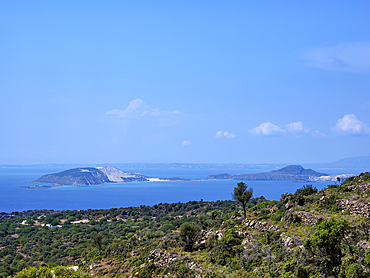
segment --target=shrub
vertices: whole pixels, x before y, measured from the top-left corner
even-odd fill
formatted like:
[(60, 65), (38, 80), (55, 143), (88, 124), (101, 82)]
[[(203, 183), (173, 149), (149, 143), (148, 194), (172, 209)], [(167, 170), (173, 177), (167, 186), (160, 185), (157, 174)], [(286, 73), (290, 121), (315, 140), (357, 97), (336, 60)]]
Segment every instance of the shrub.
[(149, 239), (157, 238), (162, 237), (164, 236), (164, 232), (160, 230), (161, 231), (148, 231), (145, 235), (146, 238)]
[(256, 209), (261, 208), (266, 208), (269, 204), (271, 202), (266, 201), (264, 202), (258, 203), (255, 207)]
[(217, 274), (213, 272), (207, 272), (204, 277), (205, 278), (218, 278), (221, 277)]
[(338, 277), (341, 278), (350, 278), (354, 277), (359, 278), (364, 278), (368, 277), (368, 275), (364, 273), (363, 269), (362, 268), (357, 262), (358, 257), (356, 256), (348, 256), (342, 259), (342, 264), (341, 264)]
[(284, 221), (290, 224), (298, 224), (302, 222), (301, 218), (297, 215), (292, 213), (286, 213), (282, 219)]
[(137, 257), (135, 258), (130, 262), (129, 266), (133, 266), (137, 267), (141, 265), (147, 261), (145, 258), (141, 257)]
[(337, 198), (338, 199), (335, 195), (331, 195), (327, 198), (323, 198), (325, 199), (321, 201), (319, 207), (328, 209), (329, 210), (335, 212), (339, 211), (339, 208), (336, 202)]
[(312, 184), (310, 185), (304, 185), (301, 189), (297, 189), (294, 195), (297, 195), (308, 196), (318, 192), (317, 188), (312, 186)]
[(222, 243), (227, 245), (231, 247), (236, 245), (240, 245), (242, 241), (239, 235), (237, 235), (235, 231), (231, 230), (229, 230), (225, 233), (224, 233), (221, 239), (221, 241)]
[(178, 270), (176, 276), (176, 278), (184, 278), (191, 277), (190, 275), (192, 271), (191, 272), (190, 268), (184, 265), (181, 265)]
[(296, 268), (294, 273), (297, 278), (309, 278), (309, 273), (308, 269), (300, 265), (299, 264)]
[(188, 224), (190, 223), (186, 222), (181, 225), (179, 235), (184, 247), (184, 251), (188, 251), (191, 252), (195, 243), (198, 239), (200, 235), (200, 227), (196, 225)]
[(332, 268), (339, 266), (341, 263), (342, 254), (341, 243), (351, 232), (353, 229), (346, 220), (338, 220), (330, 219), (328, 220), (318, 221), (316, 225), (316, 230), (314, 234), (305, 241), (303, 246), (308, 250), (314, 255), (318, 255), (319, 258), (323, 260), (325, 268), (326, 274), (333, 275)]
[(348, 192), (350, 191), (347, 185), (343, 183), (342, 185), (335, 185), (337, 184), (332, 185), (328, 185), (328, 189), (333, 189), (337, 192), (340, 193)]
[(148, 278), (152, 277), (155, 272), (157, 267), (156, 266), (154, 263), (150, 262), (145, 266), (141, 268), (138, 270), (138, 274), (136, 276), (139, 278)]
[(259, 253), (254, 259), (250, 259), (246, 264), (245, 269), (249, 272), (251, 271), (262, 264), (262, 257)]
[(175, 230), (175, 229), (174, 225), (170, 224), (164, 224), (160, 229), (162, 232), (167, 233), (173, 230)]

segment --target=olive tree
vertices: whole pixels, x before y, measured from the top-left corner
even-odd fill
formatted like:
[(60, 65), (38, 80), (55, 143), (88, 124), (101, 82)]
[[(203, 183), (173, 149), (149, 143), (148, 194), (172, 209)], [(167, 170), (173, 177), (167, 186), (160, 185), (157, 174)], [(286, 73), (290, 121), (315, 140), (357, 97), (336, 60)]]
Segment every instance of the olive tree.
[(248, 202), (251, 198), (253, 194), (253, 189), (251, 188), (248, 189), (248, 187), (244, 182), (240, 182), (236, 185), (238, 186), (234, 188), (234, 191), (232, 195), (233, 199), (238, 202), (242, 206), (244, 215), (244, 218), (246, 218), (246, 214), (247, 204)]

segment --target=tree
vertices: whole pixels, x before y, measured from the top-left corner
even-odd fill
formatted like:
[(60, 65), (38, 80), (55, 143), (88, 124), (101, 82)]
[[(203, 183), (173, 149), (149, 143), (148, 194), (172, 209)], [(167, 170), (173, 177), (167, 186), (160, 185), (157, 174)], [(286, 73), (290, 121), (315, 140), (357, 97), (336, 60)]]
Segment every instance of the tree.
[(211, 216), (213, 220), (216, 220), (221, 214), (219, 211), (215, 210), (211, 212)]
[(93, 232), (95, 233), (92, 233), (91, 238), (92, 244), (100, 250), (102, 249), (102, 245), (103, 237), (100, 233)]
[(200, 214), (198, 217), (200, 225), (203, 230), (206, 230), (208, 225), (206, 221), (205, 215), (204, 214)]
[(253, 194), (253, 190), (252, 188), (248, 189), (248, 186), (243, 182), (239, 182), (237, 187), (234, 188), (234, 192), (232, 196), (234, 200), (241, 204), (242, 208), (243, 208), (244, 218), (246, 218), (246, 214), (247, 204), (248, 202), (251, 198)]
[(199, 238), (200, 234), (200, 227), (196, 225), (192, 225), (187, 222), (186, 222), (182, 224), (180, 228), (180, 237), (184, 245), (184, 251), (189, 251), (189, 252), (193, 251), (193, 247), (195, 243)]

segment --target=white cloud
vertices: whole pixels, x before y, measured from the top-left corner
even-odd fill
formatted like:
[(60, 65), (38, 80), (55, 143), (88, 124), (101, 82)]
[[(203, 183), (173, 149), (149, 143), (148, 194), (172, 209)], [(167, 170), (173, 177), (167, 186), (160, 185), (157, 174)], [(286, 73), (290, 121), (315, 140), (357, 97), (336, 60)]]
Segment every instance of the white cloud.
[(358, 120), (356, 115), (352, 114), (348, 114), (343, 117), (344, 118), (339, 119), (336, 125), (335, 130), (351, 134), (357, 134), (368, 133), (369, 129), (365, 124)]
[(186, 141), (186, 140), (182, 142), (183, 147), (184, 146), (189, 145), (192, 143), (190, 141)]
[(123, 118), (141, 117), (144, 116), (159, 116), (173, 114), (180, 114), (180, 110), (168, 111), (164, 111), (158, 108), (152, 108), (143, 101), (144, 100), (138, 99), (134, 99), (136, 100), (131, 101), (126, 109), (122, 110), (118, 109), (110, 110), (112, 111), (107, 111), (106, 114), (113, 115)]
[(314, 137), (327, 137), (327, 134), (323, 133), (319, 132), (321, 131), (316, 130), (313, 134)]
[(309, 129), (304, 127), (302, 122), (300, 121), (296, 122), (290, 123), (286, 125), (286, 129), (288, 132), (297, 133), (308, 133), (310, 131)]
[(270, 122), (265, 122), (260, 125), (261, 126), (255, 127), (249, 130), (249, 133), (256, 136), (263, 135), (271, 135), (285, 133), (286, 131), (275, 125)]
[(220, 130), (220, 131), (217, 132), (215, 136), (217, 138), (225, 137), (229, 139), (238, 137), (234, 134), (230, 133), (227, 131), (224, 132)]
[(309, 49), (305, 54), (303, 58), (309, 62), (307, 63), (311, 66), (316, 67), (327, 70), (353, 72), (370, 73), (370, 42), (357, 42), (355, 43), (344, 43), (329, 47), (320, 47)]

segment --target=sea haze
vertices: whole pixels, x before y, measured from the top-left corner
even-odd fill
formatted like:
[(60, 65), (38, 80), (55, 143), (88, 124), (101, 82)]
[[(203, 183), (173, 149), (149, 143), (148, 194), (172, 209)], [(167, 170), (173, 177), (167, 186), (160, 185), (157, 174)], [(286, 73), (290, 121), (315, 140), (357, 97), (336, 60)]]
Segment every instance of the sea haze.
[[(79, 209), (104, 209), (165, 203), (184, 202), (195, 200), (214, 201), (231, 199), (231, 194), (238, 181), (233, 180), (201, 181), (171, 181), (124, 183), (103, 184), (98, 186), (76, 187), (55, 187), (48, 189), (28, 189), (23, 186), (30, 185), (29, 181), (35, 180), (43, 175), (60, 172), (68, 168), (46, 167), (2, 167), (0, 171), (0, 187), (2, 198), (0, 205), (0, 212), (7, 212), (40, 209), (68, 210)], [(169, 177), (178, 177), (188, 179), (204, 179), (210, 174), (226, 173), (231, 174), (240, 174), (255, 173), (259, 170), (229, 170), (222, 171), (218, 170), (181, 170), (175, 169), (171, 170), (161, 169), (120, 169), (124, 171), (137, 171), (147, 176), (164, 178)], [(254, 188), (254, 197), (263, 196), (267, 199), (279, 199), (282, 193), (292, 192), (308, 183), (303, 183), (283, 181), (244, 181), (248, 186)], [(320, 189), (334, 182), (316, 182), (312, 184)], [(356, 170), (345, 169), (345, 173), (360, 174)], [(327, 174), (342, 174), (328, 170)]]

